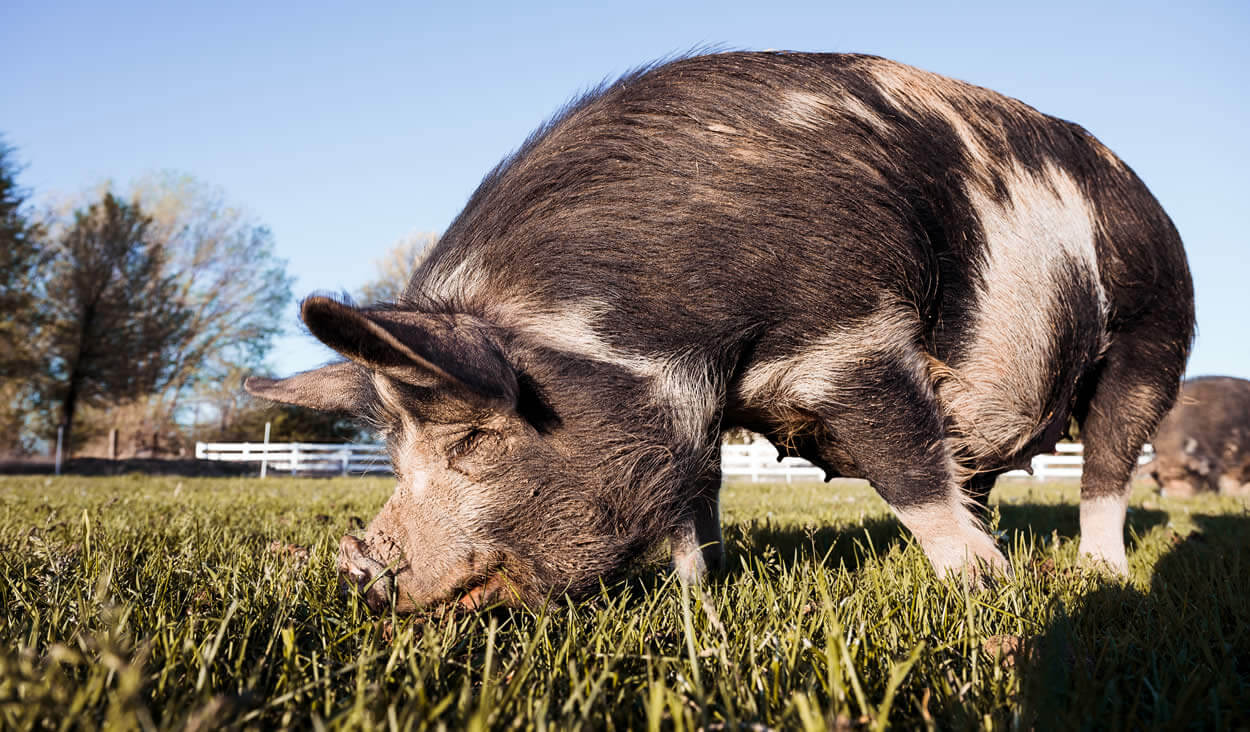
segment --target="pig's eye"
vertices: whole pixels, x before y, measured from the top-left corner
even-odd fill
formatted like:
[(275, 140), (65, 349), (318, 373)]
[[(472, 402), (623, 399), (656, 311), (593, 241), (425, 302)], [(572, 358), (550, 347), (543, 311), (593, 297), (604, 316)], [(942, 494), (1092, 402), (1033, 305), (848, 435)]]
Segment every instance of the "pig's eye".
[(448, 451), (449, 457), (453, 459), (465, 456), (470, 453), (479, 446), (484, 439), (492, 434), (489, 430), (472, 429), (466, 433), (452, 445)]

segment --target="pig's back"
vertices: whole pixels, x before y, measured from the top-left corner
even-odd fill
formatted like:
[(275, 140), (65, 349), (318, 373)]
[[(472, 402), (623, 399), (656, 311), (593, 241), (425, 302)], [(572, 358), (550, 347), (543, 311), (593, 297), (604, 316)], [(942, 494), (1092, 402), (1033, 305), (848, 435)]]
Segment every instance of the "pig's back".
[(919, 340), (949, 378), (939, 385), (944, 405), (957, 422), (981, 425), (967, 452), (1006, 458), (1051, 439), (1037, 430), (1064, 418), (1079, 376), (1104, 348), (1108, 325), (1189, 282), (1179, 236), (1134, 173), (1084, 130), (994, 92), (868, 55), (718, 54), (686, 59), (631, 75), (573, 105), (488, 176), (409, 286), (412, 299), (473, 313), (550, 341), (554, 347), (625, 365), (658, 354), (711, 354), (740, 370), (794, 356), (821, 336), (899, 308), (916, 316), (900, 333)]

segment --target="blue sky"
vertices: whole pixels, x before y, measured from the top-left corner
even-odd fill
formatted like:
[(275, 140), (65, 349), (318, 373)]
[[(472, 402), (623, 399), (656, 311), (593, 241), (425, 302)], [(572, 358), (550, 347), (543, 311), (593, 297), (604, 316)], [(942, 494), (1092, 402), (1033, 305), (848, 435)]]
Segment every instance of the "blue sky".
[[(182, 170), (217, 186), (273, 229), (280, 255), (289, 260), (299, 296), (315, 290), (354, 290), (373, 274), (373, 261), (407, 231), (445, 229), (486, 171), (572, 95), (642, 63), (699, 46), (870, 52), (987, 86), (1084, 125), (1135, 168), (1169, 212), (1185, 240), (1198, 294), (1199, 335), (1189, 374), (1222, 373), (1250, 377), (1250, 287), (1247, 278), (1246, 173), (1250, 166), (1249, 2), (1201, 3), (943, 3), (633, 2), (626, 4), (420, 3), (370, 8), (361, 3), (69, 3), (8, 1), (0, 11), (0, 131), (28, 165), (20, 180), (40, 195), (74, 193), (107, 178), (123, 184), (154, 169)], [(314, 366), (332, 355), (299, 330), (293, 309), (282, 315), (290, 330), (270, 360), (281, 374)]]

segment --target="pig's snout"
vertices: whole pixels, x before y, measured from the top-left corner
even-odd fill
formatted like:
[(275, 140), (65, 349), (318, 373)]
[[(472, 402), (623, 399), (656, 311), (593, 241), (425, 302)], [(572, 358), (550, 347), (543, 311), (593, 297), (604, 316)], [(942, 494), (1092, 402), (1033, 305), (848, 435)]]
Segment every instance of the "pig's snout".
[(1169, 479), (1169, 480), (1162, 481), (1161, 494), (1166, 497), (1177, 498), (1186, 498), (1193, 497), (1198, 491), (1198, 487), (1190, 480)]
[(364, 542), (353, 536), (345, 534), (340, 540), (339, 562), (340, 588), (344, 593), (357, 592), (373, 612), (381, 612), (390, 605), (392, 579), (385, 566), (366, 555)]

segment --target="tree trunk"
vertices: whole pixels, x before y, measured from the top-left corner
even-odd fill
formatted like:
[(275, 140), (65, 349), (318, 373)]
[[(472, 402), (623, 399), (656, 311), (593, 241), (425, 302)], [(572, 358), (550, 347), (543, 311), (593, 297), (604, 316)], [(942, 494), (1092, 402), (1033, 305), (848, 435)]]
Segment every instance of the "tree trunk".
[(87, 348), (87, 338), (93, 327), (99, 295), (96, 295), (84, 309), (79, 327), (78, 341), (74, 359), (69, 369), (66, 394), (62, 404), (63, 448), (66, 457), (72, 455), (72, 427), (82, 380), (81, 367), (84, 352)]
[(63, 427), (63, 449), (66, 457), (72, 455), (72, 425), (78, 399), (79, 379), (76, 372), (71, 372), (66, 394), (62, 404), (62, 414), (60, 423)]

